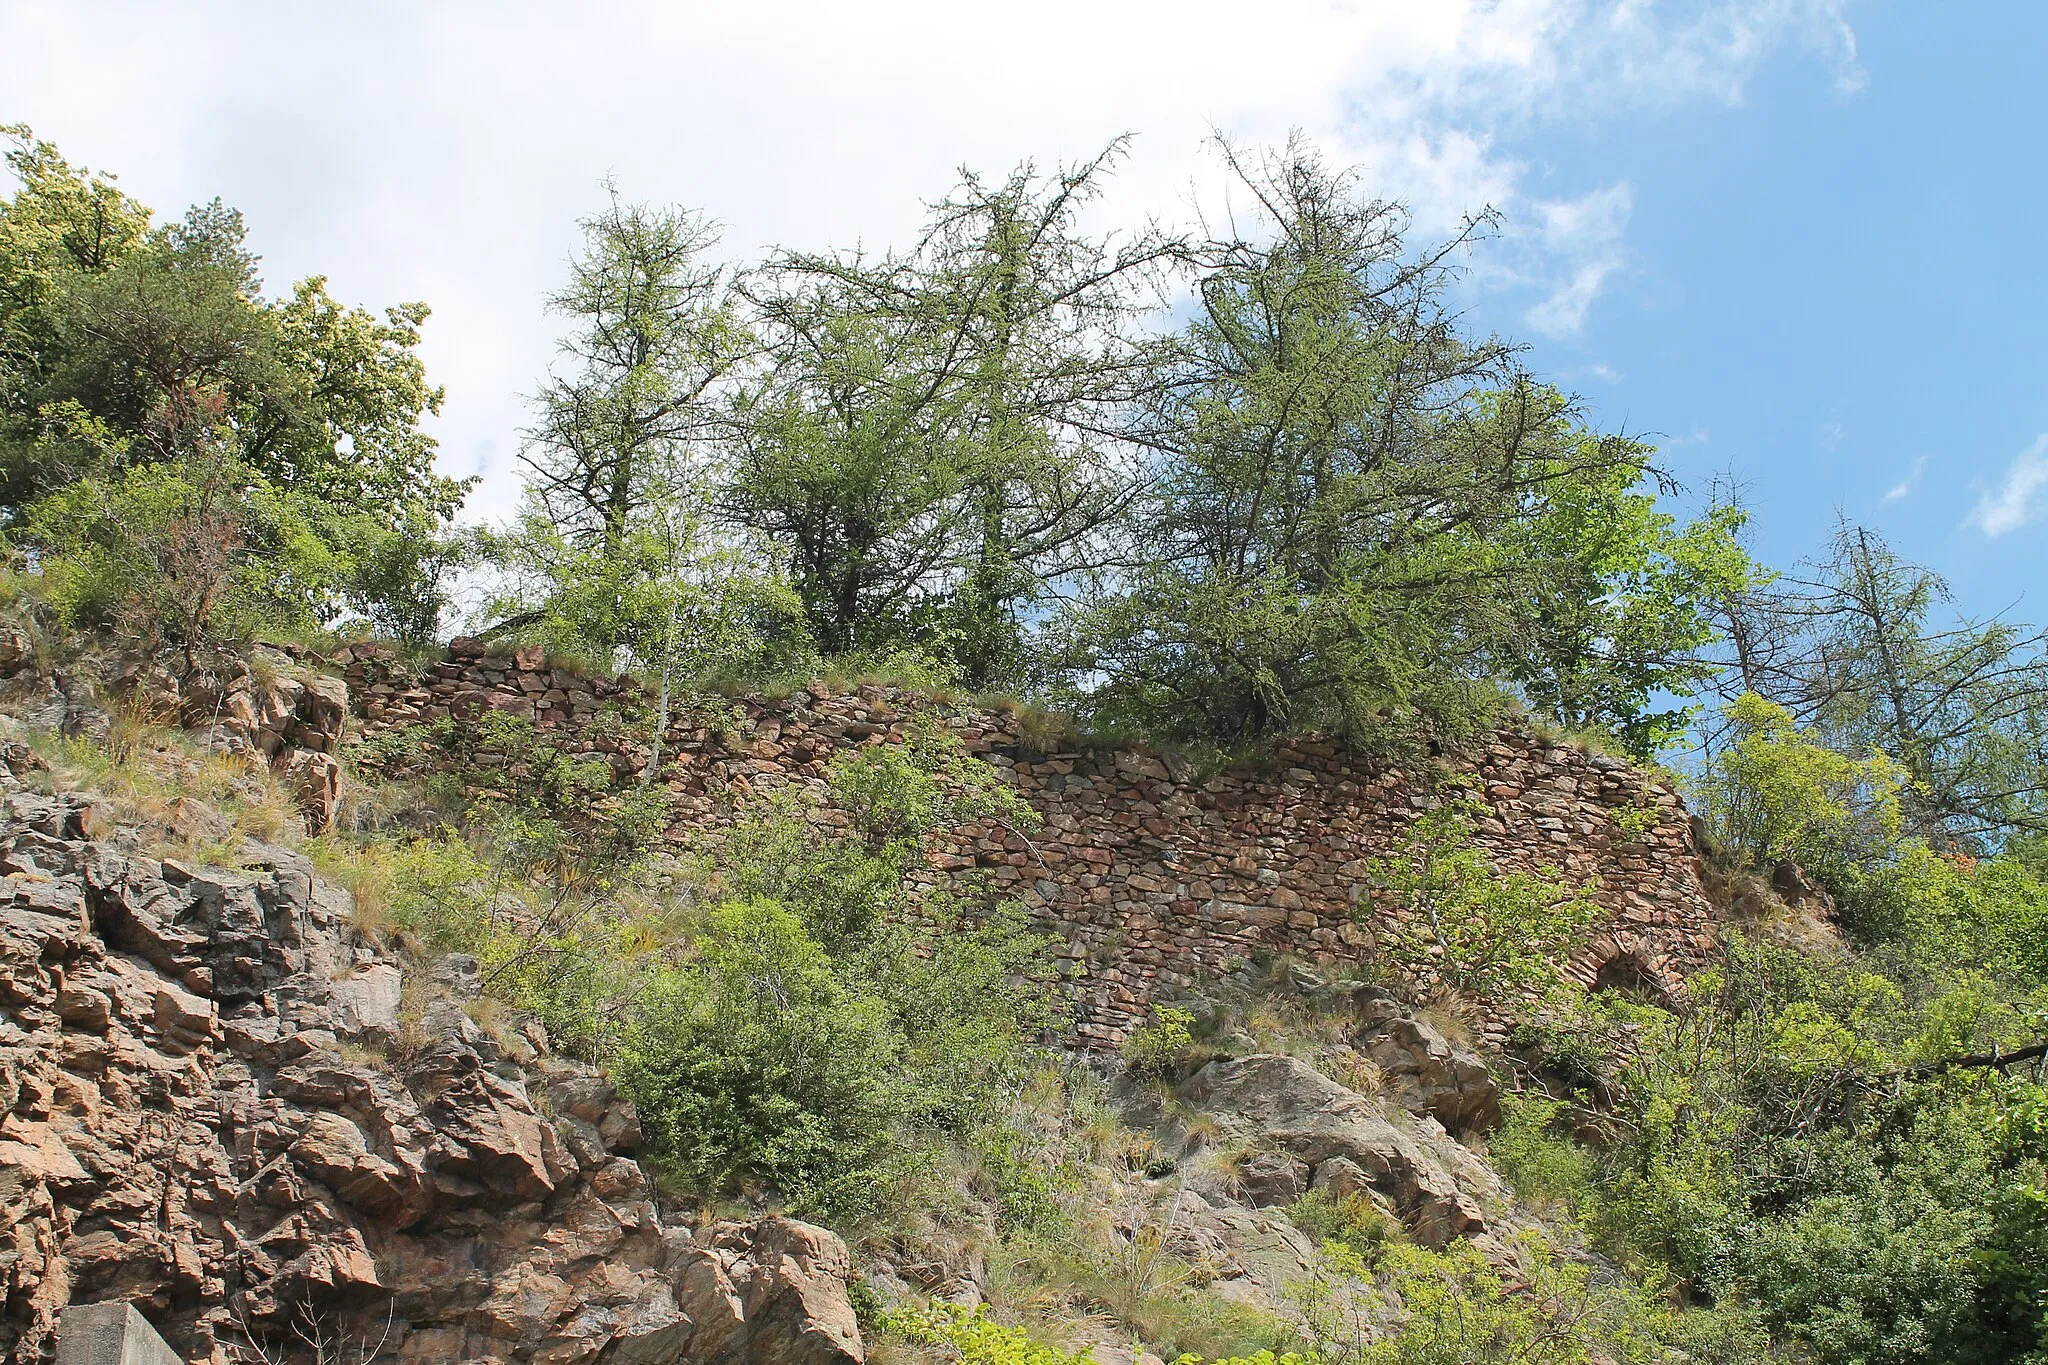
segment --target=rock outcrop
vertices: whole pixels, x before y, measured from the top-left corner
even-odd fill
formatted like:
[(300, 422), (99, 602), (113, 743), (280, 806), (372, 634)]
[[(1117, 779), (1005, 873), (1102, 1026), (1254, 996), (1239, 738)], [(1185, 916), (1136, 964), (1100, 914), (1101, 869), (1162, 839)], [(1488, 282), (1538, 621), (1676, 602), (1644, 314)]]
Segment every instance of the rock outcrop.
[(470, 1018), (475, 964), (452, 959), (430, 980), (411, 981), (349, 928), (350, 901), (293, 852), (251, 843), (235, 868), (189, 866), (141, 855), (91, 797), (40, 795), (0, 772), (0, 1356), (23, 1363), (49, 1360), (55, 1315), (66, 1303), (129, 1299), (190, 1362), (313, 1362), (376, 1349), (379, 1361), (658, 1365), (676, 1361), (856, 1365), (864, 1352), (847, 1296), (848, 1252), (832, 1233), (779, 1217), (687, 1227), (668, 1218), (638, 1161), (639, 1123), (600, 1072), (553, 1054), (536, 1024), (494, 1037)]
[(1388, 992), (1367, 988), (1360, 1001), (1365, 1023), (1351, 1045), (1380, 1069), (1384, 1091), (1412, 1113), (1429, 1116), (1454, 1133), (1485, 1133), (1499, 1126), (1502, 1116), (1499, 1086), (1484, 1058), (1472, 1048), (1449, 1038), (1428, 1022), (1418, 1018)]
[(1491, 1209), (1505, 1203), (1506, 1195), (1486, 1163), (1454, 1140), (1436, 1120), (1393, 1110), (1334, 1081), (1297, 1058), (1271, 1053), (1209, 1062), (1174, 1092), (1181, 1105), (1211, 1118), (1221, 1140), (1263, 1149), (1269, 1182), (1274, 1171), (1286, 1172), (1281, 1197), (1253, 1195), (1255, 1202), (1282, 1202), (1287, 1190), (1328, 1189), (1337, 1195), (1368, 1194), (1390, 1211), (1425, 1245), (1440, 1248), (1459, 1237), (1480, 1238), (1490, 1232)]
[(65, 661), (45, 665), (20, 624), (0, 621), (0, 709), (33, 730), (104, 743), (114, 726), (108, 705), (126, 706), (145, 719), (173, 722), (202, 739), (209, 750), (258, 759), (283, 779), (294, 795), (310, 831), (317, 833), (331, 826), (340, 797), (342, 771), (339, 756), (352, 712), (347, 682), (281, 650), (260, 645), (248, 659), (226, 654), (201, 664), (172, 666), (157, 658), (128, 652), (89, 638), (72, 642)]

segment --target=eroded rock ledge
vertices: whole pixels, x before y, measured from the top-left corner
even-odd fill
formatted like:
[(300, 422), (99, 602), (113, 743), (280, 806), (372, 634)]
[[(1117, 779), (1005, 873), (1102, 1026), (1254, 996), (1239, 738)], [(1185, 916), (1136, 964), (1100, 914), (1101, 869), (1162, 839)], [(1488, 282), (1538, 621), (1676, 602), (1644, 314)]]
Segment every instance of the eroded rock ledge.
[(648, 1364), (678, 1360), (853, 1365), (864, 1353), (847, 1297), (848, 1251), (833, 1233), (781, 1217), (690, 1227), (668, 1218), (638, 1161), (639, 1121), (600, 1072), (551, 1054), (537, 1025), (501, 1041), (470, 1019), (475, 965), (457, 957), (416, 982), (352, 933), (348, 899), (290, 850), (250, 844), (236, 869), (187, 866), (140, 855), (90, 796), (35, 794), (15, 776), (35, 761), (18, 745), (0, 746), (0, 1270), (0, 1357), (25, 1363), (50, 1359), (56, 1311), (67, 1303), (129, 1298), (191, 1362), (307, 1362), (324, 1349), (384, 1346), (380, 1360)]

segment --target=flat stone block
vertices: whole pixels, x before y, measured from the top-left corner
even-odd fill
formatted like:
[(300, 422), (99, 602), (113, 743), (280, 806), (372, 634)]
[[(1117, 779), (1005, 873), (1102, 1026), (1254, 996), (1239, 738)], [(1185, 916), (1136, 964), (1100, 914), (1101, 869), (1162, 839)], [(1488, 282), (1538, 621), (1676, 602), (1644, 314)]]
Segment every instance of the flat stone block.
[(59, 1317), (56, 1365), (184, 1365), (183, 1359), (169, 1348), (148, 1321), (126, 1301), (66, 1306)]

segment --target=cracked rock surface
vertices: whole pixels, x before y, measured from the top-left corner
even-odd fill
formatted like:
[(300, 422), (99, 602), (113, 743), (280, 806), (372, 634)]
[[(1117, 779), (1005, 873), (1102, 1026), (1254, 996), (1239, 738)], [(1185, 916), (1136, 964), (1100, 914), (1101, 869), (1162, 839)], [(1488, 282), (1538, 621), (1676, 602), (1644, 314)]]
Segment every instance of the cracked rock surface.
[(40, 795), (15, 776), (35, 762), (19, 745), (0, 746), (0, 1332), (0, 1357), (26, 1363), (52, 1359), (56, 1313), (67, 1303), (130, 1299), (189, 1362), (303, 1362), (371, 1353), (384, 1361), (650, 1365), (689, 1361), (843, 1365), (865, 1355), (847, 1296), (848, 1251), (833, 1233), (782, 1217), (691, 1226), (667, 1218), (638, 1160), (639, 1121), (601, 1072), (550, 1053), (537, 1025), (501, 1042), (469, 1018), (475, 964), (452, 958), (418, 983), (352, 931), (349, 898), (291, 850), (250, 843), (235, 868), (195, 867), (143, 855), (113, 832), (106, 806), (85, 795)]

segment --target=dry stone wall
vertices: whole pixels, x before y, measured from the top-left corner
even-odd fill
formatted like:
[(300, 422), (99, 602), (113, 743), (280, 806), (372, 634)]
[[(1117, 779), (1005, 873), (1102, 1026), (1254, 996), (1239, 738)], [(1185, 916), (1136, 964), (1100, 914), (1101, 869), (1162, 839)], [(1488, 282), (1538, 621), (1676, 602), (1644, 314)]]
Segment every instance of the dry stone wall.
[[(1429, 799), (1426, 774), (1365, 759), (1323, 739), (1291, 740), (1256, 769), (1201, 778), (1170, 757), (1129, 749), (1036, 752), (1013, 714), (945, 704), (885, 686), (839, 689), (817, 682), (787, 698), (756, 695), (679, 709), (663, 744), (660, 778), (671, 794), (673, 838), (717, 829), (748, 796), (797, 782), (821, 788), (829, 759), (846, 746), (898, 741), (915, 712), (934, 709), (974, 753), (1005, 770), (1045, 819), (1029, 837), (1003, 830), (963, 828), (931, 857), (930, 882), (976, 872), (1029, 905), (1041, 924), (1061, 937), (1064, 971), (1075, 989), (1077, 1043), (1113, 1048), (1157, 999), (1196, 990), (1270, 952), (1337, 961), (1369, 955), (1384, 908), (1356, 915), (1370, 857), (1387, 853)], [(1592, 889), (1606, 916), (1581, 953), (1560, 967), (1574, 978), (1672, 991), (1712, 947), (1715, 920), (1701, 881), (1689, 817), (1675, 792), (1628, 764), (1510, 729), (1495, 734), (1467, 763), (1491, 811), (1478, 836), (1496, 866), (1549, 871)], [(375, 647), (340, 654), (364, 736), (496, 710), (529, 719), (572, 751), (609, 760), (623, 782), (638, 777), (651, 746), (612, 718), (652, 712), (639, 685), (552, 668), (536, 649), (495, 657), (459, 640), (447, 660), (411, 674)]]

